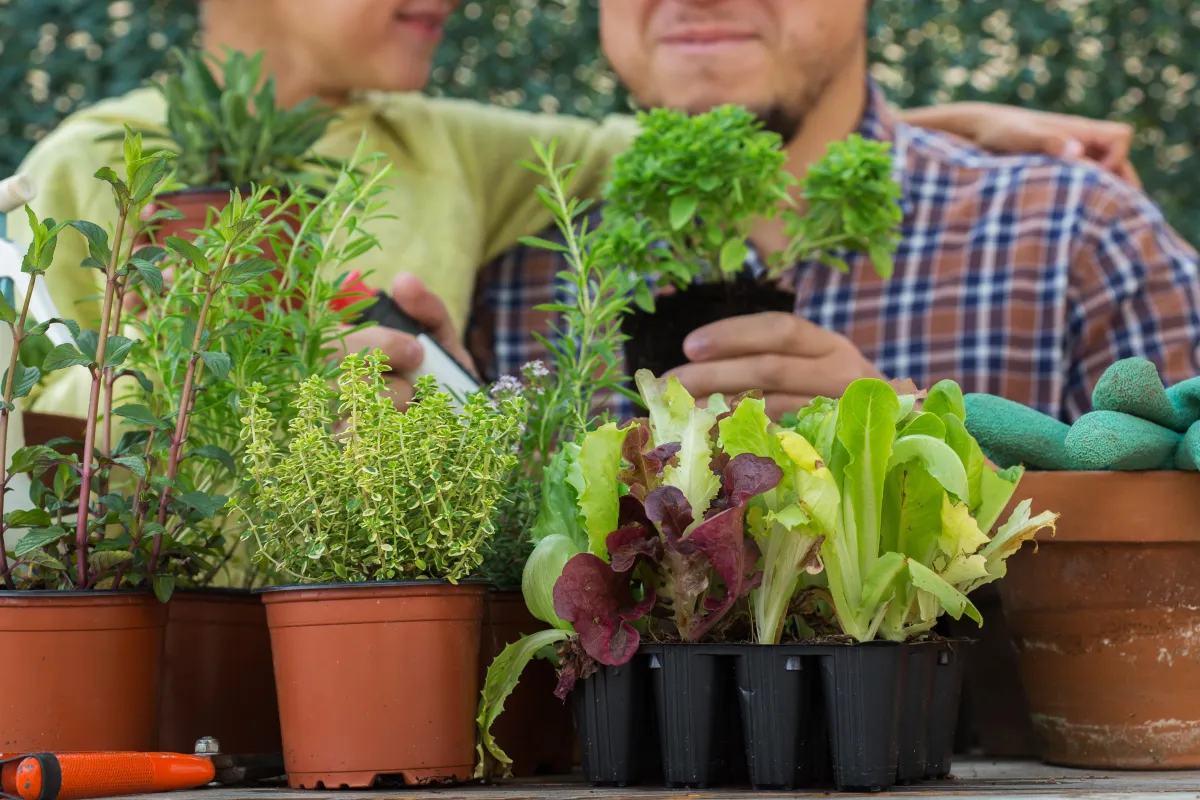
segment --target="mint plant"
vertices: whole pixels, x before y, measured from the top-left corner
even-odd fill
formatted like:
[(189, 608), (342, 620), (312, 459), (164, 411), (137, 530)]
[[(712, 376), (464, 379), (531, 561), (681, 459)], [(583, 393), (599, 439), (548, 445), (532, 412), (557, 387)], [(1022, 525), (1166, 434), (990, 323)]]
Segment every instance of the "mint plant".
[[(141, 244), (148, 228), (174, 212), (144, 213), (168, 172), (172, 153), (144, 150), (141, 136), (126, 129), (123, 152), (126, 179), (106, 166), (95, 174), (111, 188), (117, 212), (112, 234), (91, 222), (39, 220), (29, 211), (34, 237), (22, 268), (31, 275), (29, 291), (51, 263), (57, 239), (69, 226), (87, 239), (90, 251), (81, 266), (102, 271), (104, 290), (99, 330), (87, 330), (74, 321), (50, 320), (30, 326), (27, 294), (20, 315), (5, 306), (0, 313), (14, 329), (15, 352), (29, 337), (44, 336), (51, 324), (63, 324), (72, 334), (73, 342), (54, 347), (45, 358), (40, 373), (79, 365), (88, 369), (92, 377), (82, 456), (60, 452), (63, 442), (24, 448), (14, 454), (9, 474), (29, 473), (35, 510), (4, 515), (4, 529), (26, 529), (12, 552), (0, 558), (0, 576), (9, 588), (116, 588), (152, 584), (161, 600), (171, 596), (174, 577), (162, 568), (166, 559), (184, 552), (180, 536), (225, 505), (226, 497), (205, 492), (183, 479), (179, 466), (203, 446), (189, 437), (190, 415), (207, 372), (221, 380), (229, 364), (211, 349), (210, 310), (230, 287), (268, 271), (270, 263), (246, 250), (261, 232), (261, 195), (235, 196), (219, 215), (208, 250), (184, 239), (169, 236), (162, 247)], [(195, 271), (204, 298), (180, 336), (186, 362), (174, 403), (155, 412), (140, 404), (113, 405), (114, 385), (119, 378), (131, 378), (151, 390), (151, 377), (126, 363), (136, 342), (122, 334), (122, 299), (138, 282), (161, 287), (166, 265), (182, 276)], [(13, 402), (28, 393), (40, 371), (13, 362), (5, 379), (5, 418)], [(115, 419), (122, 418), (128, 429), (114, 442)], [(39, 479), (50, 469), (55, 473), (50, 486)], [(6, 491), (10, 474), (1, 476)]]

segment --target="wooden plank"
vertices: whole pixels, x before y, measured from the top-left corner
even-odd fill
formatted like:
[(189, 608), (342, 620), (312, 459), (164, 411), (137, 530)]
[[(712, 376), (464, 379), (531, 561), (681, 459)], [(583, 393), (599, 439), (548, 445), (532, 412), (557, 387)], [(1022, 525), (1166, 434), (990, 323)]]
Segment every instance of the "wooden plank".
[[(1200, 772), (1104, 772), (1066, 769), (1029, 762), (993, 762), (968, 760), (955, 764), (953, 779), (896, 788), (890, 792), (869, 796), (879, 798), (952, 797), (1018, 797), (1022, 800), (1060, 800), (1067, 797), (1085, 797), (1103, 800), (1197, 800), (1200, 796)], [(628, 797), (637, 800), (722, 800), (726, 798), (773, 798), (838, 797), (825, 791), (777, 792), (753, 792), (745, 788), (691, 791), (646, 787), (616, 788), (593, 788), (577, 779), (556, 778), (481, 786), (466, 786), (440, 789), (416, 787), (373, 791), (297, 791), (284, 788), (215, 788), (186, 792), (142, 796), (141, 800), (459, 800), (617, 800)]]

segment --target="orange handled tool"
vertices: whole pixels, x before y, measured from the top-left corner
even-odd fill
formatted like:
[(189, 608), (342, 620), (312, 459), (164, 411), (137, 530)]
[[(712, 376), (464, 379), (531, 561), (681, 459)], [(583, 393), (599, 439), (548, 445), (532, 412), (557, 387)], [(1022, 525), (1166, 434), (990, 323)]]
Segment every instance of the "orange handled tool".
[(90, 752), (56, 754), (46, 753), (31, 755), (21, 759), (13, 771), (11, 762), (4, 765), (2, 782), (5, 794), (27, 800), (77, 800), (125, 795), (174, 791), (201, 787), (214, 781), (216, 773), (212, 759), (202, 756), (162, 753)]

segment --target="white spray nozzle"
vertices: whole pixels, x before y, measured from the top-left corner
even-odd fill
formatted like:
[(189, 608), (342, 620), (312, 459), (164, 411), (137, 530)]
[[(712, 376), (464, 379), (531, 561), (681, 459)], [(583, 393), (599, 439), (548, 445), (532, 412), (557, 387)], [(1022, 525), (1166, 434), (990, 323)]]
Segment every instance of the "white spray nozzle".
[(5, 214), (33, 201), (37, 194), (36, 185), (25, 175), (15, 175), (0, 182), (0, 214)]

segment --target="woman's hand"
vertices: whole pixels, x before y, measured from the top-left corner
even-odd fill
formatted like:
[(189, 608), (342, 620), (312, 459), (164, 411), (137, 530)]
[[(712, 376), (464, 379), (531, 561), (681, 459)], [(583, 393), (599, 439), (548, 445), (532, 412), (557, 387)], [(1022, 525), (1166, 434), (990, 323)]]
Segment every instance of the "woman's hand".
[(969, 140), (983, 149), (1010, 154), (1042, 154), (1065, 159), (1080, 159), (1092, 162), (1140, 189), (1142, 184), (1129, 158), (1134, 132), (1130, 124), (979, 102), (965, 102), (900, 111), (901, 118), (911, 124), (953, 134)]

